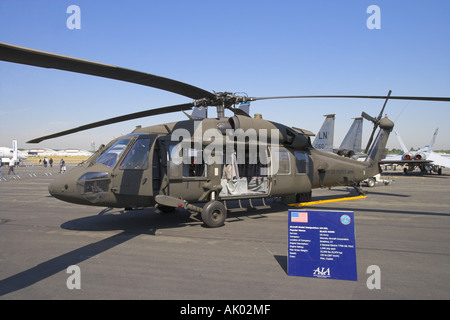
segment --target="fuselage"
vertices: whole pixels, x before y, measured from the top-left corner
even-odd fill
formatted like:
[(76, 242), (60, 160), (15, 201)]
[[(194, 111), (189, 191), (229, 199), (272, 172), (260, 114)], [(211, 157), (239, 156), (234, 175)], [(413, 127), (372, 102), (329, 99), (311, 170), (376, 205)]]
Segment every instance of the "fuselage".
[[(363, 162), (316, 150), (311, 145), (309, 131), (289, 127), (269, 121), (239, 116), (229, 118), (210, 118), (199, 121), (189, 120), (136, 129), (130, 134), (116, 139), (100, 149), (89, 159), (68, 172), (55, 179), (49, 186), (49, 192), (58, 199), (75, 203), (111, 207), (155, 207), (155, 196), (164, 195), (195, 203), (219, 200), (276, 197), (287, 197), (294, 201), (311, 198), (311, 189), (339, 185), (352, 185), (379, 172), (375, 155), (380, 151), (374, 150), (372, 156)], [(385, 137), (378, 147), (384, 147), (388, 137)]]

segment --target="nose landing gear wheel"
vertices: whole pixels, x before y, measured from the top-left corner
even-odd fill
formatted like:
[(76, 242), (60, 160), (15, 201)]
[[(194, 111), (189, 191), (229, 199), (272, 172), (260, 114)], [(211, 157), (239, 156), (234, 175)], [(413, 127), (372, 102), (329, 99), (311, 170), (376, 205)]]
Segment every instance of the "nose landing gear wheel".
[(227, 214), (227, 211), (225, 207), (221, 202), (217, 201), (209, 201), (203, 208), (201, 214), (202, 219), (205, 225), (212, 228), (223, 226), (225, 222)]

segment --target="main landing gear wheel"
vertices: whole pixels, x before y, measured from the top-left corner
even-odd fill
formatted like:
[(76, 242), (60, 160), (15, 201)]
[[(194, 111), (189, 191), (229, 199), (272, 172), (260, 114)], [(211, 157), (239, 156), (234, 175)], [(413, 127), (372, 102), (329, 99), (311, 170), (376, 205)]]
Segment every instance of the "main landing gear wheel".
[(205, 225), (212, 228), (223, 226), (225, 222), (227, 214), (227, 211), (225, 207), (221, 202), (217, 201), (209, 201), (203, 208), (201, 214), (202, 219)]

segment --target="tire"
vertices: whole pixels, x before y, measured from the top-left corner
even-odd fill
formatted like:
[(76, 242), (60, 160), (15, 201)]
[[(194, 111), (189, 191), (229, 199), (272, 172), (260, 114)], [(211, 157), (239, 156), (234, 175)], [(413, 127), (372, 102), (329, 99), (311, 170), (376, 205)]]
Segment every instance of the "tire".
[(375, 185), (375, 179), (372, 177), (368, 179), (367, 183), (368, 187), (374, 187)]
[(227, 215), (227, 211), (225, 207), (221, 202), (217, 201), (209, 201), (203, 208), (201, 214), (202, 219), (204, 223), (207, 227), (214, 228), (219, 227), (224, 225)]

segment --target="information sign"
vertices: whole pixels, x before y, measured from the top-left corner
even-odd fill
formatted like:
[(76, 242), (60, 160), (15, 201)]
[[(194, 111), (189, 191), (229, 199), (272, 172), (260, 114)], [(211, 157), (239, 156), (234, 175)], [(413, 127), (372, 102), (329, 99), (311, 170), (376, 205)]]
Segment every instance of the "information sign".
[(289, 210), (288, 237), (288, 275), (331, 279), (335, 279), (357, 281), (357, 273), (355, 243), (354, 218), (354, 213), (347, 211), (326, 211), (304, 210)]

